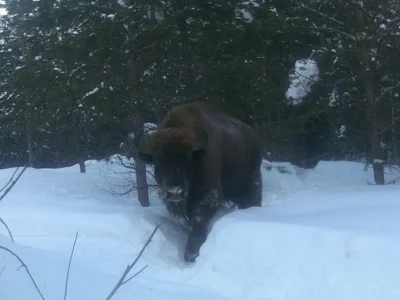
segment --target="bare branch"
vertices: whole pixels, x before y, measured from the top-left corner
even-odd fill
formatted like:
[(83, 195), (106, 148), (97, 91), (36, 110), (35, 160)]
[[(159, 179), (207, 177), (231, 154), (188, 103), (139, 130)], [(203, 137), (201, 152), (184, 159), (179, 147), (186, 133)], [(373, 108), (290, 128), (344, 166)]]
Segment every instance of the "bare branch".
[(396, 177), (396, 178), (392, 180), (387, 182), (386, 185), (394, 184), (398, 183), (396, 182), (400, 180), (400, 176)]
[(10, 192), (13, 187), (18, 181), (27, 168), (27, 166), (25, 166), (23, 170), (21, 172), (16, 179), (17, 180), (12, 181), (11, 185), (6, 189), (4, 193), (0, 198), (0, 202), (4, 199), (6, 195)]
[[(313, 78), (306, 76), (297, 71), (294, 71), (294, 74), (296, 75), (292, 76), (296, 78), (295, 79), (303, 78), (306, 79), (314, 84), (319, 82), (317, 81)], [(303, 83), (299, 83), (303, 88), (306, 91), (307, 90)]]
[(41, 296), (42, 300), (46, 300), (45, 299), (39, 288), (34, 279), (27, 266), (21, 258), (11, 250), (3, 246), (0, 246), (0, 249), (2, 249), (7, 252), (14, 256), (22, 265), (21, 267), (24, 267), (27, 273), (34, 285), (36, 289), (40, 296)]
[(396, 121), (400, 120), (400, 116), (396, 116), (398, 117), (392, 118), (391, 122), (392, 120), (392, 123), (389, 125), (385, 127), (379, 131), (379, 134), (383, 134), (389, 130), (392, 130), (393, 128), (393, 122), (397, 122)]
[(13, 235), (12, 234), (9, 228), (3, 219), (0, 217), (0, 222), (4, 225), (8, 232), (12, 242), (14, 243)]
[(125, 168), (129, 169), (136, 170), (136, 167), (134, 163), (127, 162), (126, 163), (123, 159), (121, 155), (117, 155), (117, 158), (118, 162), (116, 162)]
[(12, 181), (15, 175), (19, 169), (19, 168), (18, 166), (9, 180), (4, 186), (5, 187), (1, 188), (0, 192), (3, 192), (6, 188)]
[(70, 271), (70, 268), (74, 251), (76, 243), (78, 236), (78, 232), (77, 230), (76, 234), (72, 249), (68, 266), (67, 274), (66, 279), (65, 285), (64, 300), (66, 300), (67, 296), (68, 283)]
[[(110, 190), (107, 188), (98, 187), (103, 191), (111, 194), (115, 196), (125, 196), (142, 187), (142, 186), (137, 185), (135, 181), (129, 177), (126, 177), (120, 184), (116, 183), (112, 183), (107, 179), (108, 183), (114, 187)], [(117, 171), (109, 169), (107, 170), (112, 174), (120, 176), (123, 175), (132, 175), (132, 173), (136, 168), (134, 163), (125, 162), (120, 155), (117, 155), (116, 162), (114, 163), (118, 164), (127, 169), (127, 171)], [(146, 173), (150, 178), (150, 182), (143, 186), (145, 188), (149, 188), (153, 189), (157, 187), (154, 179), (154, 175), (151, 171), (146, 169)]]
[(137, 276), (149, 266), (147, 265), (145, 266), (136, 273), (133, 275), (128, 279), (123, 282), (123, 284), (127, 283), (128, 282), (132, 279), (136, 277)]
[(14, 34), (15, 36), (16, 32), (11, 29), (7, 26), (5, 26), (1, 25), (0, 28), (1, 30), (10, 32)]
[(300, 7), (304, 8), (326, 19), (330, 20), (335, 23), (340, 25), (344, 25), (344, 23), (333, 18), (328, 16), (328, 15), (323, 14), (317, 11), (316, 10), (306, 6), (303, 4), (301, 4)]
[(136, 264), (152, 240), (153, 237), (160, 226), (162, 224), (158, 224), (155, 228), (145, 244), (144, 245), (139, 253), (136, 258), (131, 265), (128, 265), (126, 269), (114, 288), (106, 299), (106, 300), (110, 300), (121, 286), (136, 276), (146, 268), (141, 269), (138, 273), (137, 273), (127, 280), (125, 281), (126, 276), (127, 276), (130, 271)]
[(393, 58), (394, 57), (390, 56), (388, 57), (382, 62), (377, 64), (376, 69), (378, 72), (381, 69), (393, 59)]
[(6, 265), (4, 265), (0, 273), (0, 277), (1, 277), (5, 269)]
[(314, 29), (322, 31), (335, 32), (343, 36), (348, 38), (348, 39), (352, 41), (356, 41), (356, 37), (350, 34), (335, 28), (327, 27), (318, 27), (314, 25), (313, 27)]
[(395, 89), (400, 87), (400, 82), (395, 85), (385, 89), (382, 93), (382, 94), (377, 97), (376, 102), (380, 102), (384, 97), (392, 91), (395, 90)]
[(306, 76), (297, 71), (294, 71), (295, 75), (292, 77), (295, 77), (295, 79), (301, 78), (300, 77), (308, 80), (314, 83), (318, 83), (318, 81), (317, 81), (311, 77)]

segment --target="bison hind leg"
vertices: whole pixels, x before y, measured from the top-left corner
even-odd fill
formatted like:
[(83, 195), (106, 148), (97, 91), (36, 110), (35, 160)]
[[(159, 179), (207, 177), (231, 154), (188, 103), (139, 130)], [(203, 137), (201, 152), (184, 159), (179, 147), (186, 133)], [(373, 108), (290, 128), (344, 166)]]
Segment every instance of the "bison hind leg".
[(248, 182), (244, 187), (240, 196), (234, 200), (237, 204), (239, 209), (246, 209), (250, 207), (260, 207), (262, 204), (262, 180), (260, 168), (253, 173)]

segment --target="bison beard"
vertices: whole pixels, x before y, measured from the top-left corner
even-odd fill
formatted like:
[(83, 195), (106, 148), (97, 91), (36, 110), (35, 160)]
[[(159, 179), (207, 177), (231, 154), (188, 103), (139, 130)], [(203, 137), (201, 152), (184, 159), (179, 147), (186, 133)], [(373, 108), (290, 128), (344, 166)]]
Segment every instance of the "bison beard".
[(222, 112), (216, 108), (202, 102), (197, 102), (176, 107), (169, 112), (156, 132), (152, 134), (147, 139), (143, 136), (135, 136), (135, 145), (138, 151), (138, 156), (147, 163), (154, 165), (155, 178), (160, 191), (160, 195), (171, 215), (185, 219), (191, 228), (188, 238), (185, 251), (185, 261), (194, 262), (202, 245), (206, 241), (208, 228), (212, 219), (227, 199), (237, 204), (240, 210), (253, 206), (261, 206), (262, 193), (261, 176), (260, 170), (262, 159), (259, 139), (256, 133), (246, 124)]

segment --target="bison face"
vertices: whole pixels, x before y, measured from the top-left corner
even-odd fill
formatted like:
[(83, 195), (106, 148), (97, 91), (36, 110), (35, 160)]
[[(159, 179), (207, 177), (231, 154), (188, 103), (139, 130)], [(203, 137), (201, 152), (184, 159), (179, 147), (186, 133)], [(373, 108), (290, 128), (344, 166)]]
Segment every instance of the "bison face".
[(180, 203), (185, 200), (188, 194), (189, 184), (188, 180), (190, 175), (191, 168), (191, 164), (189, 158), (183, 159), (183, 158), (178, 161), (176, 160), (172, 162), (169, 160), (163, 159), (155, 155), (153, 159), (155, 178), (158, 186), (160, 190), (160, 195), (164, 201), (172, 204), (176, 204)]
[(181, 203), (188, 197), (189, 182), (194, 173), (195, 166), (206, 151), (208, 136), (206, 132), (199, 128), (193, 131), (184, 131), (180, 129), (162, 129), (150, 135), (149, 139), (144, 139), (143, 135), (135, 140), (135, 145), (138, 151), (139, 158), (148, 164), (154, 165), (155, 178), (160, 191), (161, 196), (166, 203), (175, 204)]

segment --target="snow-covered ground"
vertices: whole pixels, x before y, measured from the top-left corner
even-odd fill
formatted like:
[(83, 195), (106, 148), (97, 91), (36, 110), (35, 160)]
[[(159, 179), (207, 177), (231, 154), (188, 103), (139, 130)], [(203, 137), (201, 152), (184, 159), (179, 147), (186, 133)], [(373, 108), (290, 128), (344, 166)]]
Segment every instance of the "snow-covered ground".
[[(139, 206), (134, 193), (123, 197), (114, 196), (111, 192), (117, 185), (126, 183), (126, 174), (117, 174), (124, 171), (118, 164), (89, 161), (87, 174), (80, 174), (78, 166), (55, 170), (47, 169), (27, 169), (17, 184), (0, 204), (0, 216), (8, 225), (15, 239), (12, 243), (5, 228), (0, 223), (0, 245), (14, 251), (26, 263), (45, 299), (63, 299), (67, 268), (76, 232), (79, 233), (70, 270), (67, 299), (106, 299), (128, 264), (133, 261), (157, 224), (162, 225), (131, 274), (148, 265), (142, 273), (121, 287), (112, 299), (230, 299), (307, 300), (400, 299), (400, 262), (398, 258), (400, 251), (400, 187), (395, 185), (372, 186), (372, 170), (365, 172), (363, 164), (346, 162), (321, 162), (313, 170), (304, 170), (285, 163), (273, 164), (270, 170), (263, 168), (264, 192), (264, 207), (245, 210), (235, 210), (222, 216), (217, 220), (195, 264), (184, 264), (183, 257), (186, 229), (171, 219), (153, 194), (151, 207), (145, 209)], [(20, 262), (8, 252), (0, 249), (0, 300), (30, 300), (41, 299)], [(8, 181), (15, 169), (0, 170), (0, 187)], [(284, 166), (289, 173), (277, 171), (279, 166)]]

